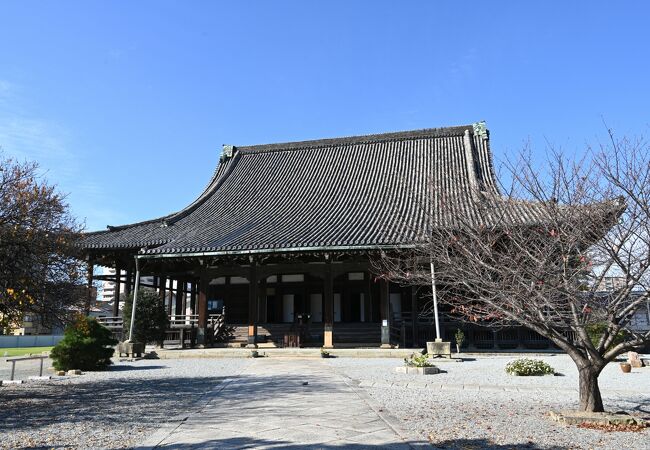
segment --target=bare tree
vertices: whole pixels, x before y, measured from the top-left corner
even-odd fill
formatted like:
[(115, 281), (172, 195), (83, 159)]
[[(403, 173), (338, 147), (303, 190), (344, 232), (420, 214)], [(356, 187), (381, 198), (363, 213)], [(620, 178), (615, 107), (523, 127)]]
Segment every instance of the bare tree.
[[(596, 149), (589, 149), (588, 156), (578, 162), (553, 151), (543, 170), (539, 171), (526, 151), (516, 163), (506, 165), (513, 182), (508, 194), (471, 191), (473, 208), (458, 207), (462, 200), (444, 195), (437, 179), (431, 182), (431, 203), (422, 205), (428, 225), (418, 233), (416, 248), (384, 254), (376, 269), (386, 277), (404, 284), (431, 286), (430, 262), (434, 266), (439, 302), (449, 305), (453, 315), (461, 319), (492, 327), (521, 325), (549, 339), (572, 358), (579, 371), (579, 410), (604, 411), (598, 383), (598, 376), (606, 365), (624, 352), (638, 348), (650, 341), (650, 332), (641, 332), (630, 327), (630, 319), (648, 300), (650, 284), (650, 148), (644, 140), (616, 139), (610, 132), (610, 141)], [(623, 281), (605, 294), (601, 292), (604, 280), (613, 275)]]
[(38, 174), (37, 163), (21, 163), (6, 157), (0, 153), (0, 328), (11, 328), (21, 323), (25, 314), (38, 316), (43, 322), (65, 320), (72, 308), (80, 311), (85, 297), (83, 264), (80, 260), (76, 244), (81, 227), (70, 213), (64, 197), (51, 185)]

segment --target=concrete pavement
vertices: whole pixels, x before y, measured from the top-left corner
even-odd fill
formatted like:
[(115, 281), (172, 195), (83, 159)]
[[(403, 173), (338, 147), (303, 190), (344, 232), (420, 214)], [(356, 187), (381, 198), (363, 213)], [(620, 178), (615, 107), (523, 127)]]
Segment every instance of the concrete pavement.
[(211, 390), (197, 409), (190, 414), (178, 417), (153, 435), (138, 448), (239, 449), (243, 448), (322, 449), (358, 449), (373, 448), (406, 449), (429, 445), (412, 439), (400, 427), (397, 420), (375, 404), (371, 398), (352, 381), (317, 359), (279, 359), (261, 358), (253, 360), (242, 373), (216, 386), (206, 387)]

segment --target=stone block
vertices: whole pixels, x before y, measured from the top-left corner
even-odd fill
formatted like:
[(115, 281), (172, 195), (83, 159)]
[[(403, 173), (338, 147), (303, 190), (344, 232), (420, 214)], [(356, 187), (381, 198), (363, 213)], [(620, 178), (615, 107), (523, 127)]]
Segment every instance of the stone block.
[(59, 376), (65, 376), (66, 374), (67, 373), (63, 370), (60, 370), (56, 372), (56, 375)]
[(401, 366), (396, 368), (396, 372), (401, 373), (409, 374), (424, 375), (431, 375), (440, 373), (440, 371), (436, 366), (424, 367)]
[(80, 375), (82, 374), (81, 370), (77, 369), (72, 369), (67, 371), (67, 375)]
[(631, 351), (629, 352), (628, 353), (628, 361), (632, 367), (633, 368), (639, 368), (643, 367), (643, 363), (640, 358), (638, 353)]
[(446, 357), (451, 358), (451, 342), (445, 342), (436, 340), (432, 342), (427, 342), (427, 353), (429, 357), (442, 356)]
[(135, 357), (140, 357), (144, 353), (145, 347), (144, 343), (134, 342), (130, 342), (124, 341), (126, 342), (120, 342), (117, 347), (118, 353), (120, 357), (124, 354), (128, 356)]
[(583, 423), (587, 423), (603, 425), (646, 425), (646, 421), (635, 417), (625, 413), (589, 412), (581, 411), (561, 411), (557, 412), (551, 411), (549, 414), (550, 418), (555, 421), (572, 425), (578, 425)]

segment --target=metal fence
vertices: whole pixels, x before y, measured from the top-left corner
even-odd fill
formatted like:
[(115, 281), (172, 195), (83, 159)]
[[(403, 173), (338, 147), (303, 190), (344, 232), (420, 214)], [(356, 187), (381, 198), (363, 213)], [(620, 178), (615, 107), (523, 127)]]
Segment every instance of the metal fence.
[(23, 347), (42, 347), (53, 346), (63, 339), (63, 335), (26, 335), (22, 336), (4, 335), (0, 337), (0, 348)]

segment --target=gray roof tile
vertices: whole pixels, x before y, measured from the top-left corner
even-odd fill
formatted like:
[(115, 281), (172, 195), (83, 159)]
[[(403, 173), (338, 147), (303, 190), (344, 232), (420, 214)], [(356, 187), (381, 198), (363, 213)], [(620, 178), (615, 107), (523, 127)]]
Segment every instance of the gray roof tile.
[[(82, 245), (90, 250), (148, 247), (147, 253), (166, 254), (209, 252), (239, 252), (346, 247), (365, 248), (386, 245), (405, 245), (413, 242), (418, 230), (426, 230), (433, 216), (438, 225), (450, 225), (454, 213), (461, 210), (479, 223), (491, 220), (482, 207), (478, 209), (473, 186), (483, 191), (481, 201), (502, 207), (502, 201), (497, 188), (487, 136), (475, 136), (473, 126), (465, 126), (291, 143), (235, 147), (232, 157), (223, 158), (203, 193), (192, 203), (181, 211), (153, 220), (85, 234)], [(535, 219), (535, 206), (522, 203), (514, 206), (511, 213), (521, 219)], [(443, 201), (449, 214), (430, 214), (431, 208)]]

